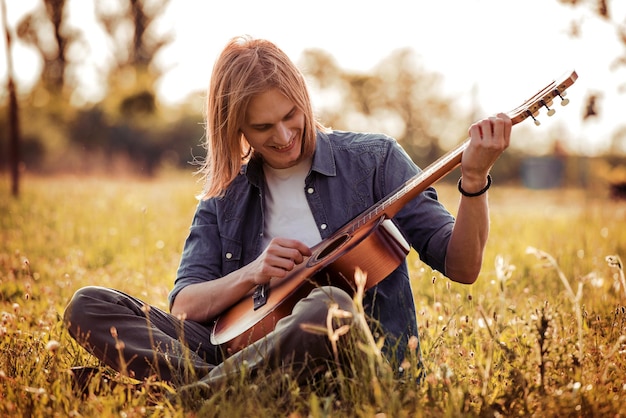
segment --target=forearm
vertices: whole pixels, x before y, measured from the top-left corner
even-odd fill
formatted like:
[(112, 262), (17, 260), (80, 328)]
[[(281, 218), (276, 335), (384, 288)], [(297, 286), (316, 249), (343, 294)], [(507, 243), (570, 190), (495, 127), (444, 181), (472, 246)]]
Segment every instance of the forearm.
[(269, 283), (273, 278), (279, 279), (283, 278), (297, 265), (305, 261), (305, 257), (311, 256), (311, 250), (303, 243), (296, 240), (284, 238), (274, 238), (260, 256), (253, 262), (221, 278), (187, 286), (180, 291), (173, 302), (171, 310), (172, 314), (184, 316), (188, 319), (200, 322), (211, 320), (236, 303), (248, 293), (257, 285)]
[[(459, 283), (471, 284), (476, 280), (482, 267), (483, 255), (489, 233), (489, 211), (487, 193), (473, 197), (461, 196), (455, 224), (448, 244), (446, 258), (446, 276)], [(479, 180), (472, 182), (463, 182), (463, 188), (468, 191), (478, 191), (486, 184), (486, 180)]]
[(489, 232), (489, 211), (486, 191), (490, 185), (489, 171), (499, 156), (509, 146), (512, 121), (506, 114), (500, 113), (496, 116), (484, 119), (471, 125), (469, 131), (471, 140), (469, 145), (464, 151), (461, 162), (462, 180), (460, 191), (462, 195), (454, 228), (447, 248), (446, 261), (446, 274), (450, 279), (462, 283), (471, 284), (476, 280), (482, 267), (483, 255)]
[(182, 289), (176, 297), (171, 308), (171, 314), (198, 322), (206, 322), (216, 317), (238, 301), (255, 286), (251, 280), (246, 280), (245, 268), (222, 278), (190, 285)]

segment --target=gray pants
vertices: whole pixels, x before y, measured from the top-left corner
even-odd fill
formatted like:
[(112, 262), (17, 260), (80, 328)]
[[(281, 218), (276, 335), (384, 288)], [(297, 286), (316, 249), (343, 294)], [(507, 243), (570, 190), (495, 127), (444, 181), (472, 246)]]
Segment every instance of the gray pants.
[(325, 328), (329, 305), (334, 302), (343, 310), (354, 313), (354, 305), (350, 296), (342, 290), (332, 287), (317, 288), (296, 304), (291, 314), (278, 322), (273, 332), (245, 349), (226, 359), (220, 347), (210, 344), (211, 326), (187, 320), (183, 321), (172, 315), (119, 291), (102, 287), (90, 286), (77, 291), (64, 312), (64, 320), (71, 336), (97, 358), (114, 369), (140, 380), (153, 376), (176, 385), (184, 385), (200, 379), (207, 383), (221, 382), (231, 374), (240, 370), (243, 365), (252, 373), (262, 367), (288, 367), (292, 370), (312, 370), (318, 364), (334, 360), (328, 336), (303, 330), (300, 324), (311, 324)]

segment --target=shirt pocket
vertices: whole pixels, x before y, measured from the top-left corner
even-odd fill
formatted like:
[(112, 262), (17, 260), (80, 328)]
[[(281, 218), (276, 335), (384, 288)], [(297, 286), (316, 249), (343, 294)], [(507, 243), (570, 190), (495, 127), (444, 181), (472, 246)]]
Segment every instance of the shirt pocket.
[(242, 267), (241, 265), (242, 253), (242, 246), (241, 242), (230, 239), (226, 239), (222, 238), (223, 240), (222, 256), (223, 260), (223, 276), (228, 274)]

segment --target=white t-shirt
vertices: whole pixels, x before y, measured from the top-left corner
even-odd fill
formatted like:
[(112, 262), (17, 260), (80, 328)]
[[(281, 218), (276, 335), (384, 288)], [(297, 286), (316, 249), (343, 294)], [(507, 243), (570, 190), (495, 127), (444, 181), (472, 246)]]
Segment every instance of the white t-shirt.
[(293, 167), (285, 169), (275, 169), (264, 164), (264, 172), (266, 180), (267, 190), (265, 203), (264, 238), (265, 248), (273, 238), (282, 237), (300, 240), (308, 246), (311, 247), (321, 241), (321, 236), (318, 230), (305, 195), (305, 179), (310, 169), (312, 160), (308, 159)]

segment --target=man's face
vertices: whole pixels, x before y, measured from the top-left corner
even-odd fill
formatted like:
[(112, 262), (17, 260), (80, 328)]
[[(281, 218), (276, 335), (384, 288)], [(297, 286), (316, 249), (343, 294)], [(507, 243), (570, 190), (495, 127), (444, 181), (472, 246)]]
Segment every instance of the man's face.
[(272, 89), (251, 98), (246, 112), (245, 121), (241, 130), (246, 139), (254, 150), (262, 155), (264, 162), (273, 168), (279, 169), (291, 167), (298, 163), (301, 155), (304, 127), (304, 113), (297, 108), (294, 103), (285, 96), (277, 89)]

